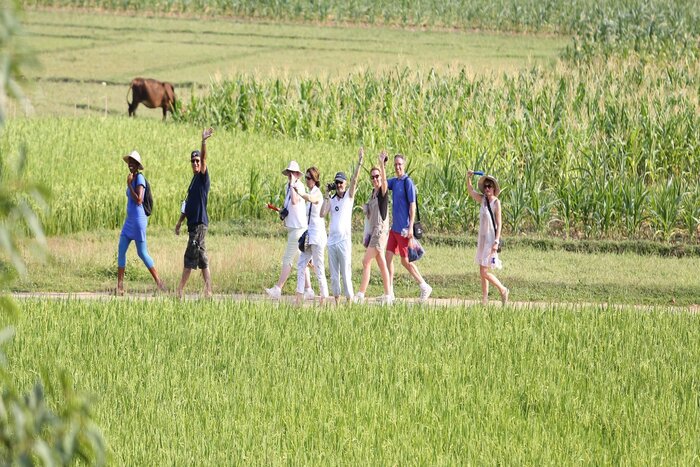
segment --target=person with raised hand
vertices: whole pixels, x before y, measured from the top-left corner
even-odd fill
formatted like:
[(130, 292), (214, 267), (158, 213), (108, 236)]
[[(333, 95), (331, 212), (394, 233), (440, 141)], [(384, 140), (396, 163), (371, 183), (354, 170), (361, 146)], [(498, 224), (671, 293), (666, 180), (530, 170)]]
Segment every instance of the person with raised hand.
[(144, 169), (139, 152), (134, 151), (122, 158), (128, 164), (129, 172), (126, 182), (126, 191), (127, 203), (126, 218), (120, 236), (118, 251), (118, 274), (116, 294), (124, 295), (124, 281), (126, 262), (126, 253), (131, 242), (135, 243), (138, 255), (148, 269), (160, 291), (166, 291), (166, 287), (160, 278), (155, 267), (154, 262), (148, 252), (146, 238), (146, 231), (148, 220), (143, 204), (146, 192), (146, 179), (140, 171)]
[[(352, 237), (351, 239), (352, 214), (354, 199), (357, 187), (358, 176), (364, 157), (364, 149), (360, 147), (358, 163), (348, 186), (347, 178), (344, 172), (335, 173), (334, 183), (327, 185), (326, 200), (322, 206), (321, 217), (330, 213), (330, 225), (328, 239), (329, 266), (331, 275), (331, 291), (337, 305), (341, 292), (341, 279), (343, 291), (348, 300), (352, 301), (354, 296), (351, 273)], [(334, 190), (334, 196), (330, 196)]]
[(377, 166), (370, 168), (370, 180), (372, 187), (370, 199), (363, 209), (365, 213), (368, 230), (364, 241), (366, 249), (363, 259), (363, 273), (359, 290), (355, 297), (355, 302), (363, 303), (370, 278), (372, 259), (376, 261), (383, 281), (384, 291), (381, 302), (385, 304), (390, 304), (394, 301), (391, 295), (389, 271), (386, 263), (385, 254), (389, 231), (388, 202), (388, 189), (385, 166), (388, 159), (387, 151), (382, 151), (379, 156)]
[(188, 231), (188, 242), (184, 256), (184, 265), (181, 279), (177, 289), (177, 296), (182, 299), (184, 289), (193, 269), (201, 269), (204, 285), (204, 294), (208, 299), (212, 294), (212, 288), (210, 272), (205, 240), (209, 222), (207, 207), (210, 188), (210, 174), (208, 170), (207, 159), (206, 141), (213, 133), (213, 128), (208, 128), (202, 132), (201, 149), (192, 151), (190, 155), (191, 170), (193, 175), (188, 190), (186, 199), (183, 204), (180, 217), (175, 227), (175, 234), (179, 235), (182, 223), (186, 218)]
[(493, 284), (500, 292), (501, 300), (504, 305), (508, 302), (509, 291), (489, 269), (501, 269), (501, 262), (498, 256), (498, 249), (500, 241), (502, 221), (501, 204), (497, 196), (501, 193), (498, 182), (493, 176), (487, 175), (482, 176), (478, 182), (478, 187), (481, 193), (477, 192), (472, 185), (472, 178), (475, 173), (471, 170), (467, 171), (467, 187), (469, 195), (480, 205), (479, 222), (479, 229), (475, 262), (479, 265), (482, 293), (482, 304), (487, 306), (488, 302), (489, 283)]

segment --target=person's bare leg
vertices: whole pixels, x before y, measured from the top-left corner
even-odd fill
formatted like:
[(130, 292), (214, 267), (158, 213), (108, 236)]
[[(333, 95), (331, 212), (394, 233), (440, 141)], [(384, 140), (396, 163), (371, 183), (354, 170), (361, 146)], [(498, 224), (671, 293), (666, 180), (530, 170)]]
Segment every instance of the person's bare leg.
[(210, 270), (208, 267), (201, 270), (204, 283), (205, 287), (204, 288), (204, 295), (207, 299), (212, 297), (212, 288)]
[(190, 276), (192, 269), (188, 268), (184, 268), (183, 271), (181, 279), (177, 289), (177, 294), (178, 298), (182, 300), (183, 298), (183, 291), (186, 284)]
[(384, 294), (388, 297), (391, 293), (391, 280), (385, 258), (380, 251), (377, 250), (375, 257), (377, 263), (379, 268), (383, 283), (384, 289)]
[(368, 286), (370, 278), (371, 270), (371, 262), (373, 257), (378, 254), (377, 249), (373, 247), (368, 247), (362, 260), (363, 270), (361, 282), (358, 293), (364, 295)]
[(159, 290), (163, 292), (166, 292), (167, 290), (163, 282), (159, 277), (157, 271), (155, 267), (150, 267), (149, 270)]
[(480, 266), (480, 275), (482, 294), (482, 305), (487, 305), (488, 303), (489, 282), (488, 279), (488, 268), (485, 266)]
[(280, 277), (278, 281), (277, 286), (281, 289), (283, 288), (290, 274), (292, 269), (292, 265), (290, 264), (288, 265), (284, 265), (281, 270)]
[(415, 265), (409, 261), (408, 257), (401, 257), (401, 263), (416, 281), (418, 284), (422, 284), (424, 281), (422, 276)]
[(385, 256), (386, 260), (387, 268), (389, 275), (389, 286), (390, 294), (394, 296), (394, 288), (393, 284), (394, 278), (394, 268), (393, 261), (394, 253), (390, 251), (387, 251)]
[(118, 277), (116, 293), (118, 295), (124, 295), (124, 287), (123, 285), (125, 273), (125, 268), (123, 267), (118, 267)]

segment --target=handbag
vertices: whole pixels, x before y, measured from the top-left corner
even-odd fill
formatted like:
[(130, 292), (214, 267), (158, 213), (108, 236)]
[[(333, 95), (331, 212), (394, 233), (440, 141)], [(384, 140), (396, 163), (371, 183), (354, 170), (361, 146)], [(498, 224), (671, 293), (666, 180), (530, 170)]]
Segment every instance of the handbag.
[[(413, 237), (420, 240), (423, 236), (424, 232), (420, 219), (420, 214), (418, 200), (417, 189), (416, 192), (416, 217), (414, 221), (413, 228)], [(407, 203), (410, 207), (410, 204), (408, 200), (408, 196), (406, 188), (406, 181), (409, 177), (404, 178), (404, 192), (406, 197)]]
[[(494, 230), (494, 234), (495, 236), (497, 230), (495, 220), (489, 203), (488, 200), (484, 194), (484, 197), (485, 203), (489, 211), (490, 216), (493, 224)], [(497, 248), (497, 252), (500, 253), (503, 245), (503, 240), (499, 238), (499, 242)]]
[[(298, 241), (298, 247), (301, 252), (306, 252), (309, 247), (309, 233), (308, 228), (300, 237)], [(312, 203), (309, 203), (309, 210), (307, 223), (311, 222), (310, 221), (310, 214), (312, 206)]]

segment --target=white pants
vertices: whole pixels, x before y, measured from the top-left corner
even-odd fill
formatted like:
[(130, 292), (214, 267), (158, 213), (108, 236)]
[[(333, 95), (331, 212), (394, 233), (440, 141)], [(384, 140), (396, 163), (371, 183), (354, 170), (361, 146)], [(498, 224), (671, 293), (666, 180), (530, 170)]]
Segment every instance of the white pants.
[(340, 296), (341, 289), (340, 284), (341, 277), (346, 298), (352, 299), (354, 294), (351, 279), (351, 238), (338, 243), (328, 246), (330, 275), (331, 277), (331, 291), (334, 297)]
[(301, 236), (306, 229), (304, 228), (288, 228), (288, 232), (287, 243), (283, 257), (282, 262), (282, 267), (287, 266), (293, 266), (296, 260), (296, 256), (300, 253), (298, 247), (298, 241)]
[(325, 268), (324, 264), (325, 260), (325, 244), (319, 245), (309, 245), (306, 252), (301, 252), (297, 267), (297, 284), (296, 293), (303, 293), (305, 288), (305, 279), (306, 267), (310, 259), (313, 261), (313, 265), (319, 284), (320, 291), (319, 295), (324, 298), (328, 298), (328, 287), (325, 272)]

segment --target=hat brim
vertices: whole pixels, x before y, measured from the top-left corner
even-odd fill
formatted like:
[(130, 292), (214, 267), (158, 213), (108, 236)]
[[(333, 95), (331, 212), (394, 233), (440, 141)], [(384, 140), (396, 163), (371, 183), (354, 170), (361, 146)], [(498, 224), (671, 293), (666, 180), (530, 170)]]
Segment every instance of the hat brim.
[(283, 176), (284, 175), (287, 176), (291, 173), (296, 173), (300, 174), (303, 172), (294, 170), (286, 169), (282, 171)]
[(129, 155), (127, 155), (123, 157), (123, 160), (128, 164), (130, 159), (131, 160), (132, 160), (138, 164), (139, 169), (144, 170), (144, 168), (141, 162), (140, 162)]
[(492, 176), (488, 175), (484, 175), (479, 179), (478, 183), (478, 187), (482, 194), (484, 193), (484, 185), (487, 180), (491, 182), (494, 186), (494, 195), (497, 196), (500, 194), (500, 187), (497, 180)]

